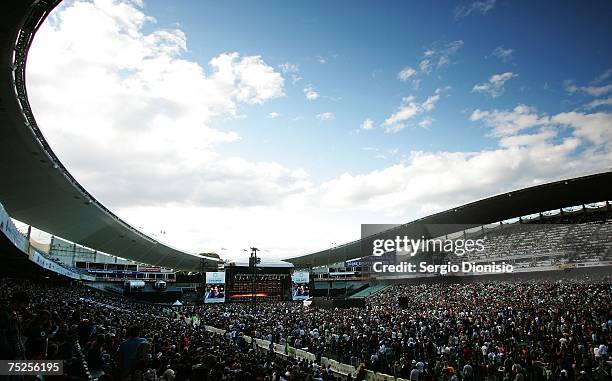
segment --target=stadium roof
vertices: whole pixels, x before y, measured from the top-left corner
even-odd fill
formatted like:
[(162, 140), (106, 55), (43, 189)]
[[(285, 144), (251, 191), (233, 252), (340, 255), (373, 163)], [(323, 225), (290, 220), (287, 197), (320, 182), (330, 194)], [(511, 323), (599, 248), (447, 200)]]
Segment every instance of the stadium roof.
[[(416, 239), (421, 237), (432, 238), (439, 237), (469, 228), (490, 224), (532, 214), (574, 206), (612, 200), (612, 171), (607, 171), (576, 178), (558, 181), (514, 191), (501, 194), (431, 215), (369, 237), (368, 241), (375, 238), (391, 238), (398, 235), (411, 237)], [(311, 267), (322, 266), (363, 257), (369, 255), (361, 250), (362, 241), (358, 240), (353, 242), (295, 258), (285, 259), (298, 267)]]
[(145, 263), (183, 270), (199, 270), (203, 265), (209, 268), (216, 268), (219, 259), (184, 252), (170, 247), (142, 233), (123, 221), (100, 203), (78, 183), (62, 164), (46, 141), (33, 116), (28, 100), (25, 82), (25, 73), (27, 54), (35, 33), (47, 16), (61, 0), (5, 0), (0, 3), (0, 200), (12, 217), (50, 233), (99, 251)]

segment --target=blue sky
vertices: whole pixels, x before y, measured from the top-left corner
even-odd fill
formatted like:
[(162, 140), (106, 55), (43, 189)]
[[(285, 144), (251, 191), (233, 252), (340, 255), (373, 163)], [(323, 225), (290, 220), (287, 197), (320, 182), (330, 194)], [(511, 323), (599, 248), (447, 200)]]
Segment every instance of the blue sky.
[[(236, 1), (229, 2), (147, 1), (144, 9), (158, 20), (156, 27), (178, 25), (188, 36), (188, 57), (204, 63), (221, 52), (236, 51), (250, 55), (261, 55), (269, 65), (278, 66), (287, 62), (298, 65), (302, 81), (286, 86), (286, 98), (276, 100), (263, 106), (244, 110), (248, 118), (230, 123), (244, 138), (240, 143), (227, 147), (227, 153), (239, 153), (251, 159), (279, 160), (303, 167), (322, 179), (330, 179), (340, 171), (354, 172), (384, 167), (394, 158), (372, 160), (376, 153), (362, 151), (364, 147), (375, 147), (382, 151), (397, 149), (404, 154), (412, 150), (476, 150), (497, 145), (479, 127), (467, 119), (466, 114), (476, 108), (511, 108), (522, 102), (548, 113), (556, 113), (579, 104), (581, 98), (569, 96), (562, 83), (570, 78), (584, 84), (607, 70), (612, 60), (610, 44), (612, 6), (605, 2), (590, 2), (588, 7), (576, 2), (544, 3), (498, 1), (484, 14), (478, 11), (457, 19), (457, 2), (353, 1), (266, 2)], [(355, 133), (364, 119), (371, 118), (378, 125), (398, 107), (402, 97), (409, 95), (424, 99), (437, 88), (451, 85), (450, 96), (444, 98), (430, 117), (436, 119), (427, 130), (415, 124), (396, 134), (385, 134), (378, 131)], [(449, 65), (422, 76), (419, 88), (397, 80), (398, 71), (407, 66), (417, 68), (427, 49), (441, 47), (454, 41), (463, 41), (464, 45), (450, 59)], [(503, 96), (493, 98), (471, 91), (475, 83), (482, 83), (493, 74), (509, 71), (519, 75), (506, 85)], [(309, 103), (303, 96), (303, 88), (310, 83), (322, 97)], [(512, 57), (504, 62), (492, 53), (499, 46), (513, 50)], [(319, 124), (313, 115), (333, 111), (334, 120)], [(282, 115), (272, 121), (265, 117), (273, 111)], [(469, 8), (469, 1), (458, 4)]]
[(273, 257), (297, 255), (358, 238), (360, 223), (399, 223), (505, 191), (612, 168), (612, 27), (610, 2), (517, 2), (493, 0), (453, 2), (355, 1), (250, 1), (70, 0), (61, 4), (37, 34), (28, 61), (28, 89), (36, 118), (56, 153), (81, 183), (112, 210), (141, 229), (180, 248), (191, 250), (241, 252), (241, 248), (257, 245)]

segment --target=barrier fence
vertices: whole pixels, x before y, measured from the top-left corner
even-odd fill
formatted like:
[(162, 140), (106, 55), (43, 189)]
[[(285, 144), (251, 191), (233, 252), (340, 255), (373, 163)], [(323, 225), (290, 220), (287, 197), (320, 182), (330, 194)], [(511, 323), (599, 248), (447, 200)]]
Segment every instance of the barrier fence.
[[(316, 358), (315, 354), (303, 350), (288, 346), (287, 348), (280, 344), (274, 343), (273, 348), (275, 353), (285, 356), (302, 359), (315, 362)], [(325, 357), (321, 357), (321, 363), (320, 365), (327, 368), (328, 364), (334, 373), (344, 376), (350, 375), (354, 376), (358, 370), (354, 366), (338, 362), (338, 361)], [(369, 370), (366, 370), (366, 380), (371, 381), (408, 381), (405, 379), (381, 373), (375, 373)], [(259, 339), (244, 335), (243, 337), (247, 343), (252, 343), (254, 339), (256, 343), (259, 347), (269, 350), (271, 342), (267, 340)], [(216, 334), (225, 335), (228, 331), (211, 326), (205, 325), (205, 329), (210, 332)]]

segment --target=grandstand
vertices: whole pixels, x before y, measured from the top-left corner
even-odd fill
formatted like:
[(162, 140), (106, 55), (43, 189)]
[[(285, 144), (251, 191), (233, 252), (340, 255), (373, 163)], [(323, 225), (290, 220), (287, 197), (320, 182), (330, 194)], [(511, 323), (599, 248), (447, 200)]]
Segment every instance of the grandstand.
[[(63, 360), (66, 378), (91, 381), (120, 379), (141, 380), (338, 380), (351, 379), (386, 380), (419, 379), (565, 379), (606, 380), (612, 368), (608, 351), (612, 338), (612, 192), (612, 171), (603, 171), (504, 193), (447, 210), (339, 246), (275, 262), (258, 259), (256, 251), (249, 262), (224, 263), (220, 258), (177, 250), (142, 233), (113, 214), (77, 182), (53, 152), (34, 119), (25, 88), (25, 71), (28, 49), (37, 30), (59, 0), (25, 0), (0, 4), (0, 101), (0, 270), (1, 326), (13, 341), (3, 340), (0, 360)], [(468, 261), (480, 264), (507, 262), (514, 267), (515, 274), (473, 276), (465, 274), (375, 274), (372, 263), (383, 260), (364, 250), (372, 240), (398, 235), (432, 238), (485, 240), (485, 250), (460, 257), (427, 251), (413, 258), (397, 251), (383, 257), (389, 263), (430, 260), (436, 263)], [(54, 235), (49, 245), (40, 245), (16, 228), (13, 218)]]

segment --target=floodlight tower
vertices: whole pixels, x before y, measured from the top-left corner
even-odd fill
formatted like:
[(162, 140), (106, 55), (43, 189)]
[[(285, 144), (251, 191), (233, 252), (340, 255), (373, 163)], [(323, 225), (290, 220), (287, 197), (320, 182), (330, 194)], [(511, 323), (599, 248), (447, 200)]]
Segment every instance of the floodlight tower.
[(252, 275), (252, 301), (254, 306), (256, 302), (256, 276), (257, 272), (256, 267), (259, 262), (260, 264), (260, 260), (257, 256), (257, 251), (259, 251), (259, 249), (255, 247), (251, 247), (251, 254), (249, 260), (249, 266), (251, 267)]
[(199, 291), (197, 294), (198, 299), (198, 303), (202, 303), (204, 299), (206, 292), (206, 272), (207, 266), (205, 258), (201, 258), (199, 262), (200, 284)]

